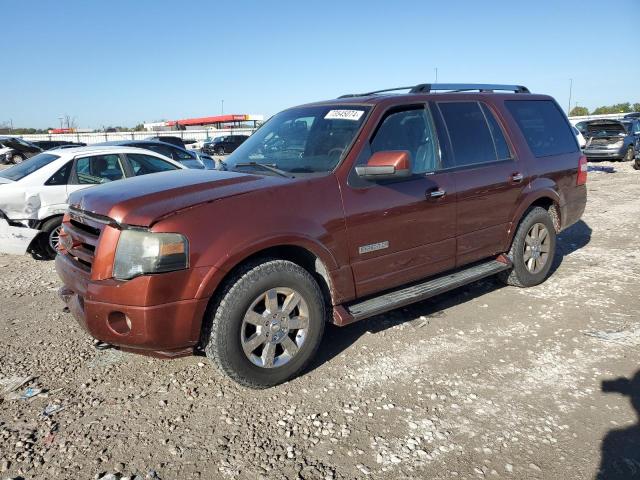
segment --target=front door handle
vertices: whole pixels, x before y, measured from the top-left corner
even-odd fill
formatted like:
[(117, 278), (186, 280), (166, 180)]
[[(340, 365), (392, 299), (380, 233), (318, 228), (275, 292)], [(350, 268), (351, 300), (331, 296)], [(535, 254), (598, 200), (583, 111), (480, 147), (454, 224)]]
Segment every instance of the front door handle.
[(511, 180), (516, 183), (520, 183), (524, 178), (523, 174), (517, 172), (513, 174), (512, 173)]
[(438, 198), (443, 197), (446, 193), (446, 191), (442, 189), (438, 188), (439, 189), (432, 190), (427, 192), (427, 197), (430, 198)]

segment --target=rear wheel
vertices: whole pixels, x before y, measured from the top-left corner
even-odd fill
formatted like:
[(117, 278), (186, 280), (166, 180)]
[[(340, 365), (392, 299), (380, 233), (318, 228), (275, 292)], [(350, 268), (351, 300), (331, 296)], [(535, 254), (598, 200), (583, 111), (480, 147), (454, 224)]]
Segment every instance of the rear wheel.
[(211, 312), (210, 329), (205, 350), (208, 357), (227, 375), (240, 384), (253, 388), (266, 388), (286, 381), (300, 373), (315, 355), (323, 335), (325, 319), (325, 305), (319, 286), (310, 274), (297, 264), (283, 260), (267, 260), (247, 265), (228, 283), (215, 310)]
[(223, 155), (225, 154), (225, 150), (224, 147), (221, 146), (216, 149), (216, 153), (219, 155)]
[(60, 233), (62, 226), (62, 217), (56, 217), (45, 221), (41, 228), (40, 241), (40, 252), (44, 259), (54, 259), (57, 254), (57, 249), (60, 238)]
[(547, 210), (541, 207), (534, 207), (523, 218), (514, 237), (512, 245), (508, 255), (513, 263), (513, 268), (499, 276), (506, 284), (522, 287), (528, 287), (540, 284), (548, 277), (554, 258), (556, 246), (556, 234), (554, 224)]

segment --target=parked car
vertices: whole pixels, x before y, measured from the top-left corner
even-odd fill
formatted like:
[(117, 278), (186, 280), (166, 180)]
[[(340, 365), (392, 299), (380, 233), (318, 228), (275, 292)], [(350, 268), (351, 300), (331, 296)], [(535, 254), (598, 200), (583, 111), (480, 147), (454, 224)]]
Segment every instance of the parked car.
[[(209, 168), (196, 152), (190, 151), (172, 144), (155, 140), (123, 140), (121, 141), (113, 141), (100, 143), (99, 145), (111, 145), (128, 146), (147, 149), (161, 154), (181, 163), (188, 168), (195, 169), (202, 169)], [(211, 163), (215, 164), (212, 159)]]
[(587, 142), (584, 149), (585, 155), (591, 160), (601, 160), (605, 159), (616, 160), (630, 161), (634, 160), (634, 145), (637, 139), (640, 138), (640, 119), (633, 119), (621, 120), (623, 121), (607, 119), (592, 120), (583, 122), (586, 133)]
[(151, 136), (144, 139), (147, 140), (154, 140), (172, 144), (181, 148), (185, 149), (185, 143), (181, 137), (173, 136), (163, 135), (161, 136)]
[(203, 147), (203, 152), (211, 154), (223, 155), (234, 152), (241, 144), (249, 138), (247, 135), (229, 135), (205, 144)]
[(586, 143), (586, 141), (584, 137), (580, 131), (574, 126), (572, 126), (572, 129), (575, 135), (578, 142), (579, 146), (581, 149), (585, 147)]
[(32, 141), (33, 144), (39, 147), (44, 151), (53, 149), (58, 148), (71, 148), (83, 146), (86, 146), (86, 143), (63, 141), (65, 140), (41, 140), (39, 141)]
[(0, 164), (14, 163), (17, 164), (43, 151), (41, 148), (33, 144), (18, 137), (6, 136), (0, 136)]
[(632, 118), (640, 118), (640, 112), (631, 112), (633, 113), (629, 113), (624, 116), (625, 119)]
[(69, 213), (63, 221), (62, 248), (55, 265), (64, 286), (59, 294), (79, 322), (97, 339), (132, 351), (169, 357), (203, 352), (230, 377), (248, 387), (263, 388), (288, 380), (306, 366), (320, 346), (326, 321), (342, 326), (415, 302), (491, 275), (497, 275), (508, 284), (526, 288), (543, 282), (549, 276), (556, 249), (556, 234), (580, 219), (586, 204), (587, 159), (581, 153), (566, 116), (552, 97), (532, 94), (520, 85), (417, 85), (407, 94), (365, 93), (288, 109), (271, 118), (224, 162), (228, 171), (170, 173), (98, 186), (86, 192), (72, 194)]
[(113, 146), (91, 146), (60, 150), (51, 150), (36, 155), (21, 163), (0, 172), (0, 252), (23, 254), (28, 250), (43, 258), (54, 258), (59, 240), (59, 233), (68, 198), (71, 193), (96, 185), (136, 176), (170, 170), (185, 169), (181, 164), (154, 152), (137, 148)]

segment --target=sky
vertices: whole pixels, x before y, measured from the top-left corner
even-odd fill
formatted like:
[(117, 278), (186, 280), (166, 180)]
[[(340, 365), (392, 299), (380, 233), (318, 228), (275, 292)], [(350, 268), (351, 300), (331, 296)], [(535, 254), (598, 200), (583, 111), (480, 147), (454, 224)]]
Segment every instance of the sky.
[(553, 95), (565, 110), (568, 106), (570, 78), (573, 82), (571, 106), (594, 107), (622, 102), (640, 102), (640, 56), (636, 34), (640, 0), (617, 0), (612, 3), (599, 0), (449, 1), (243, 0), (239, 2), (139, 0), (63, 1), (2, 0), (3, 66), (0, 78), (0, 123), (12, 121), (14, 127), (42, 128), (59, 126), (59, 117), (71, 115), (80, 127), (131, 126), (147, 121), (219, 115), (224, 101), (224, 113), (253, 113), (268, 116), (293, 105), (332, 98), (347, 93), (433, 82), (437, 68), (439, 82), (523, 84), (533, 92)]

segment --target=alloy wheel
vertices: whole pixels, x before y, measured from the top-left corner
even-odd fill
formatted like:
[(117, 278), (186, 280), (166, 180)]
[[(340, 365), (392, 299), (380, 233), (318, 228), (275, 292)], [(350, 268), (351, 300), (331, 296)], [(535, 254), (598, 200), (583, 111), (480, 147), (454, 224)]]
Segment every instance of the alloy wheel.
[(60, 234), (62, 227), (63, 226), (59, 226), (50, 232), (49, 237), (49, 245), (51, 249), (55, 252), (57, 251), (60, 239)]
[(292, 289), (284, 287), (276, 287), (268, 290), (259, 295), (251, 304), (244, 316), (241, 328), (241, 346), (246, 356), (254, 365), (264, 368), (272, 368), (279, 367), (289, 362), (295, 357), (306, 340), (309, 328), (309, 309), (306, 302), (299, 293)]
[(536, 274), (543, 270), (549, 259), (550, 247), (551, 241), (548, 229), (543, 223), (535, 223), (529, 230), (525, 238), (523, 260), (528, 271), (532, 274)]

